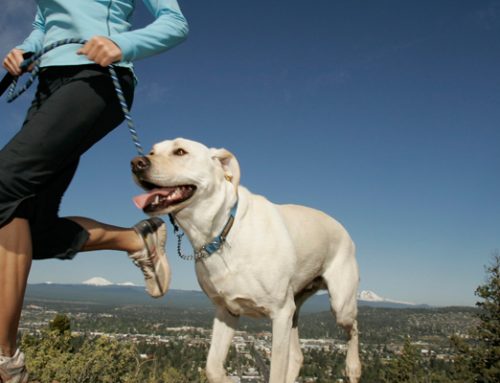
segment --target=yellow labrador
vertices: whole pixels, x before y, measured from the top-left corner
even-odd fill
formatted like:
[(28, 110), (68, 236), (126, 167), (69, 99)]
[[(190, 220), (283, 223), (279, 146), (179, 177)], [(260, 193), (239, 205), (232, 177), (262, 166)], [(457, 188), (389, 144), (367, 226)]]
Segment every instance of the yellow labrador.
[(180, 138), (155, 144), (149, 156), (135, 158), (131, 163), (135, 181), (148, 192), (135, 198), (136, 205), (150, 215), (163, 215), (170, 214), (187, 235), (195, 251), (195, 269), (200, 286), (217, 308), (206, 369), (209, 382), (230, 382), (223, 365), (240, 315), (271, 318), (273, 335), (270, 383), (293, 383), (298, 375), (302, 361), (297, 324), (299, 309), (303, 302), (321, 288), (328, 289), (332, 309), (338, 322), (347, 332), (349, 337), (346, 361), (346, 373), (351, 383), (359, 382), (361, 368), (358, 352), (357, 308), (358, 270), (353, 241), (340, 223), (320, 211), (297, 205), (275, 205), (262, 196), (253, 194), (240, 185), (240, 169), (236, 158), (225, 149), (211, 149), (197, 142)]

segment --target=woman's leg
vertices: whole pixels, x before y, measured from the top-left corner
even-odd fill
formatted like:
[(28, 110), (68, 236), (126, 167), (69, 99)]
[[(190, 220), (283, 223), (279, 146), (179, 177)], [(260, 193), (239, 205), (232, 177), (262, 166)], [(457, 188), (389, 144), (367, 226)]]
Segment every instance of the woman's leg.
[(24, 294), (32, 259), (31, 236), (28, 221), (20, 218), (16, 218), (0, 229), (0, 344), (0, 355), (7, 356), (13, 356), (16, 350), (16, 340), (19, 321), (24, 298)]
[[(155, 220), (143, 221), (133, 229), (122, 229), (98, 223), (89, 219), (57, 219), (52, 227), (48, 220), (47, 205), (38, 211), (39, 204), (28, 213), (29, 221), (23, 216), (15, 216), (20, 201), (28, 202), (48, 190), (61, 176), (68, 167), (68, 173), (61, 180), (67, 187), (76, 169), (78, 159), (84, 152), (121, 122), (123, 116), (108, 74), (87, 68), (75, 74), (78, 68), (72, 68), (63, 73), (61, 67), (40, 79), (39, 92), (22, 130), (12, 139), (0, 153), (0, 352), (10, 356), (16, 350), (16, 339), (23, 299), (32, 258), (69, 258), (83, 249), (122, 249), (128, 251), (135, 264), (141, 268), (145, 276), (148, 292), (155, 297), (163, 295), (168, 290), (169, 270), (164, 251), (166, 235), (165, 225)], [(121, 84), (130, 106), (133, 94), (133, 77), (129, 74), (125, 74), (127, 84)], [(55, 215), (65, 187), (58, 196), (47, 194)], [(39, 231), (52, 230), (52, 236), (43, 237)], [(141, 250), (137, 251), (137, 239), (142, 241)], [(3, 376), (2, 365), (0, 369), (0, 382)], [(7, 363), (5, 357), (0, 359)]]
[(103, 223), (84, 217), (68, 217), (66, 218), (76, 223), (86, 230), (89, 236), (82, 248), (81, 251), (108, 250), (119, 250), (131, 253), (139, 251), (144, 248), (144, 243), (143, 241), (134, 229), (115, 226)]
[(124, 228), (102, 223), (88, 218), (80, 217), (70, 217), (59, 220), (74, 223), (83, 228), (88, 234), (87, 241), (80, 247), (80, 251), (105, 250), (120, 250), (125, 251), (136, 266), (140, 268), (144, 276), (146, 290), (153, 297), (158, 298), (164, 295), (168, 290), (171, 276), (170, 269), (167, 259), (165, 249), (167, 235), (165, 222), (156, 217), (141, 221), (132, 228)]

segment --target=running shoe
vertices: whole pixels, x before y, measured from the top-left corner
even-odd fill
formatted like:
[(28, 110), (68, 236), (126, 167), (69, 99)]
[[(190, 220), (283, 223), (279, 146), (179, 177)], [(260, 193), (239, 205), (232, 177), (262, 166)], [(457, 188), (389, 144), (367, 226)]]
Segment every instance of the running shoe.
[(166, 255), (165, 247), (167, 236), (166, 225), (164, 221), (157, 217), (153, 217), (139, 222), (133, 228), (142, 239), (144, 243), (143, 249), (133, 253), (128, 253), (129, 258), (133, 261), (136, 266), (140, 268), (144, 275), (146, 288), (147, 292), (153, 297), (157, 298), (163, 296), (168, 290), (170, 279), (170, 269)]
[(28, 383), (28, 373), (25, 366), (24, 355), (18, 348), (15, 354), (11, 357), (0, 356), (0, 382), (5, 383)]

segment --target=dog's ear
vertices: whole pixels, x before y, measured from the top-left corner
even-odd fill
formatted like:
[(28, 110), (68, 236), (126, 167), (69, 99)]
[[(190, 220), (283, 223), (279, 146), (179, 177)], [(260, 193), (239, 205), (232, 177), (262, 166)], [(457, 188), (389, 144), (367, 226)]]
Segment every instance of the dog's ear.
[(213, 158), (219, 162), (224, 172), (225, 179), (233, 184), (236, 190), (238, 186), (240, 181), (240, 169), (239, 164), (236, 158), (232, 153), (225, 149), (216, 149), (212, 148), (211, 150)]

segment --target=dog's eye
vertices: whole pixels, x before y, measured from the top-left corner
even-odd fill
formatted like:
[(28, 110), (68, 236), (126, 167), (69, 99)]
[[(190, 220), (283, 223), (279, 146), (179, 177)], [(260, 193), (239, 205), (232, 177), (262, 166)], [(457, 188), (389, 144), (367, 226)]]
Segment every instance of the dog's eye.
[(187, 151), (183, 150), (185, 149), (179, 148), (177, 149), (173, 152), (174, 155), (179, 156), (183, 156), (187, 154)]

